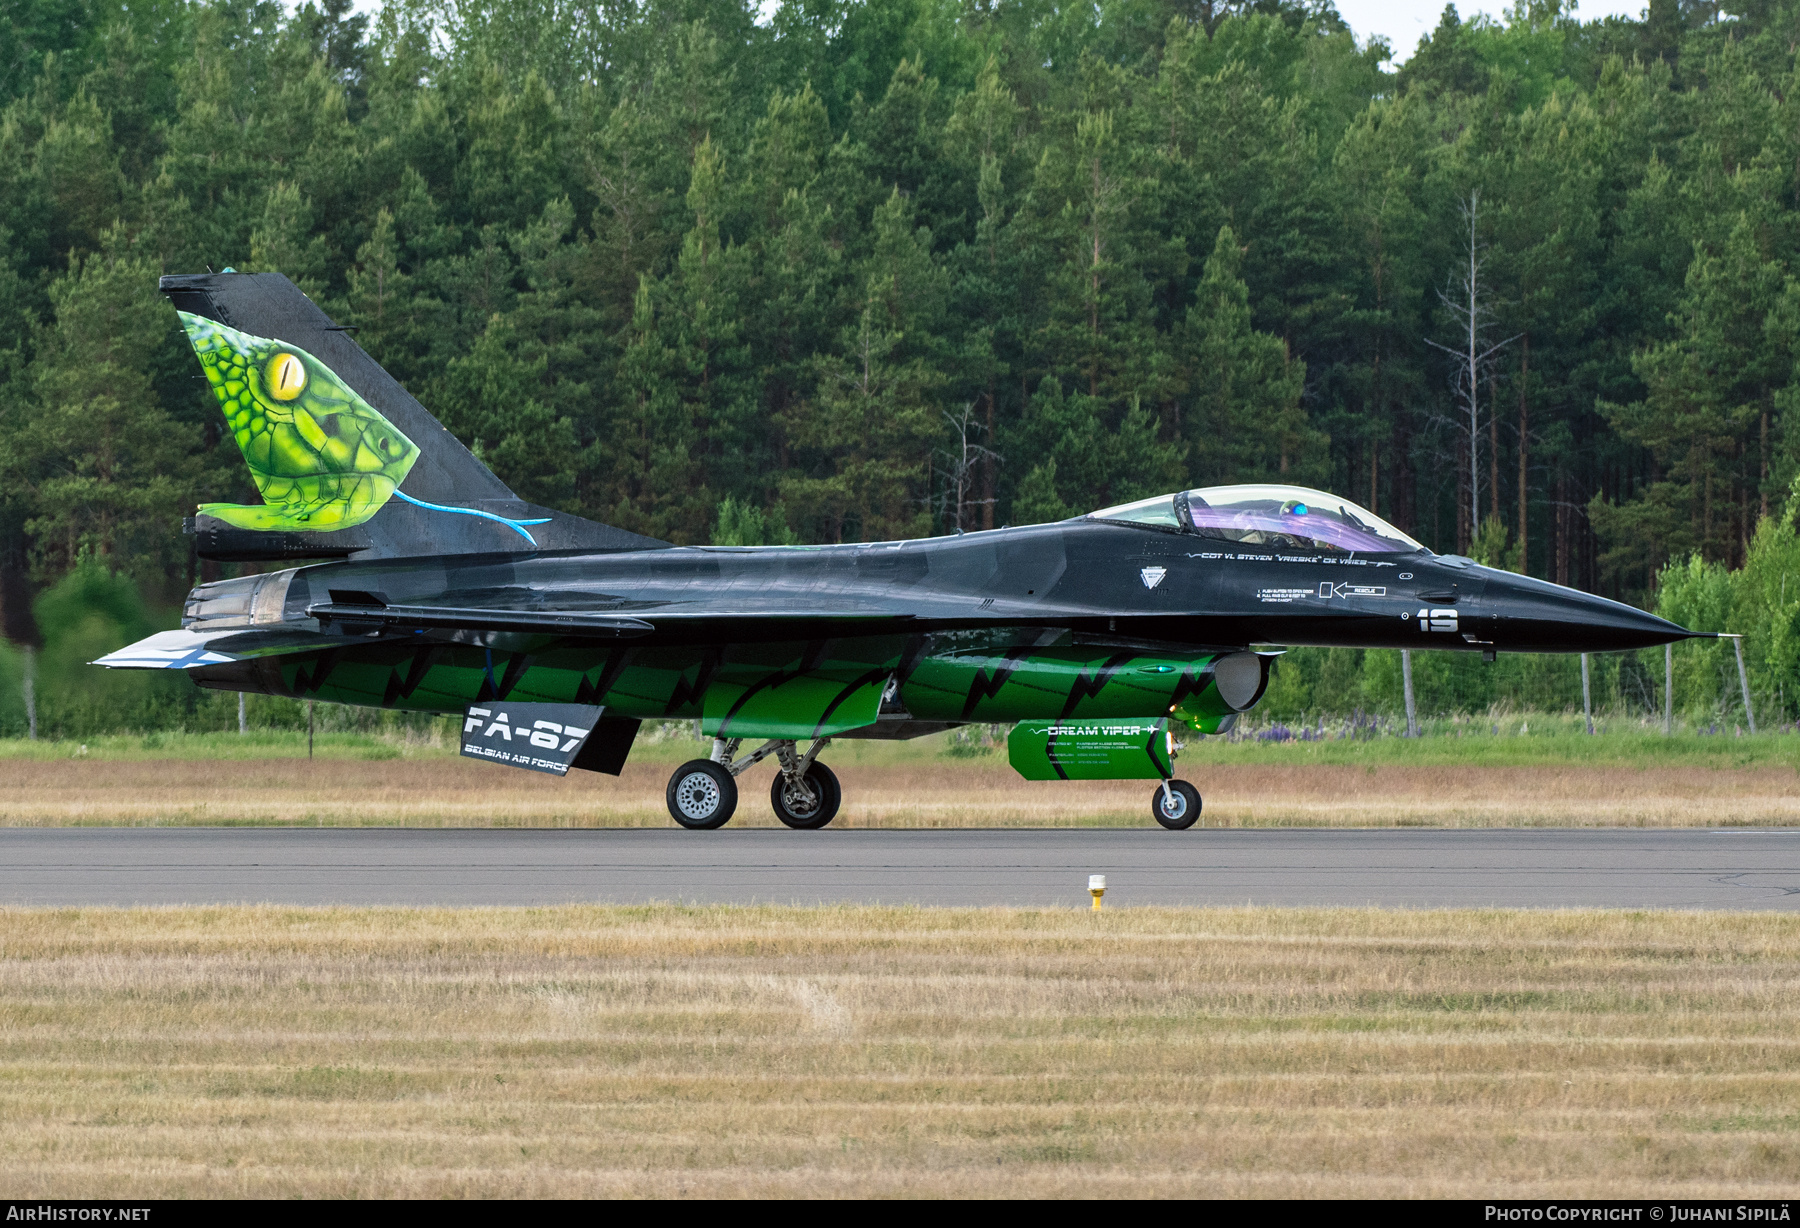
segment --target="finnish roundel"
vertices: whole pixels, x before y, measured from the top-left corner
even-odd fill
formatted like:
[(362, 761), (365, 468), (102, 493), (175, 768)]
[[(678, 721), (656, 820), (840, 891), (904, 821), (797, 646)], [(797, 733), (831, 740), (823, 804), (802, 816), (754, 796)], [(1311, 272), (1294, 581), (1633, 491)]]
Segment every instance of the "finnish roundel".
[(1159, 566), (1144, 567), (1140, 572), (1141, 579), (1147, 589), (1155, 589), (1163, 580), (1167, 573), (1167, 569)]

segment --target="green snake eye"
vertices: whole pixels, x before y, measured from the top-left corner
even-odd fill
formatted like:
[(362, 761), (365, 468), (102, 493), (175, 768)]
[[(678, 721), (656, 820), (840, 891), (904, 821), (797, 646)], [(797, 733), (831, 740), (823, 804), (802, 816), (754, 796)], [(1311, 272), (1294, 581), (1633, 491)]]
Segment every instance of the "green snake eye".
[(290, 401), (299, 396), (304, 389), (307, 381), (306, 369), (300, 359), (292, 353), (283, 352), (278, 354), (270, 361), (267, 371), (267, 384), (271, 395), (281, 401)]

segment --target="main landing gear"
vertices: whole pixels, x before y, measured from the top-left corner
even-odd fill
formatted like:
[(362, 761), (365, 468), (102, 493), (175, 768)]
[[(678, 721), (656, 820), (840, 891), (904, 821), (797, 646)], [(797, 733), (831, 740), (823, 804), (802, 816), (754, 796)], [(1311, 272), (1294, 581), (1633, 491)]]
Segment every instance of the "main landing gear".
[(670, 814), (679, 825), (696, 831), (720, 828), (731, 819), (738, 801), (737, 776), (772, 753), (781, 765), (771, 789), (771, 804), (777, 818), (791, 829), (818, 829), (830, 823), (841, 805), (842, 791), (835, 774), (815, 758), (830, 743), (830, 738), (818, 739), (804, 755), (799, 754), (795, 740), (772, 740), (743, 758), (735, 758), (742, 739), (715, 739), (712, 758), (691, 760), (675, 770), (665, 794)]
[(1158, 823), (1169, 830), (1182, 830), (1190, 827), (1199, 819), (1202, 808), (1202, 799), (1197, 789), (1186, 781), (1171, 779), (1162, 782), (1152, 796), (1152, 813)]

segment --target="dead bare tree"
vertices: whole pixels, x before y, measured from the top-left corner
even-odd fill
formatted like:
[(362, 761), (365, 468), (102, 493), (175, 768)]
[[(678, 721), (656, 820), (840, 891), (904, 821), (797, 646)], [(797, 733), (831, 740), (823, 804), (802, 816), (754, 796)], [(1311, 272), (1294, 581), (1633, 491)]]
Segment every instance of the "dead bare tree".
[(1460, 205), (1468, 235), (1466, 266), (1450, 277), (1448, 287), (1439, 293), (1440, 303), (1459, 324), (1459, 341), (1452, 347), (1427, 338), (1427, 344), (1457, 359), (1451, 384), (1468, 441), (1468, 505), (1470, 534), (1480, 530), (1480, 383), (1494, 356), (1522, 334), (1488, 345), (1494, 319), (1494, 307), (1482, 278), (1484, 245), (1478, 238), (1480, 191), (1475, 188)]
[(997, 463), (1002, 459), (998, 453), (985, 446), (971, 442), (970, 433), (986, 430), (985, 426), (975, 421), (975, 403), (971, 400), (956, 415), (944, 410), (944, 416), (957, 436), (954, 450), (942, 453), (947, 461), (944, 492), (940, 505), (951, 530), (960, 533), (964, 531), (965, 515), (974, 515), (974, 509), (995, 503), (995, 498), (970, 498), (975, 482), (975, 470), (985, 457)]

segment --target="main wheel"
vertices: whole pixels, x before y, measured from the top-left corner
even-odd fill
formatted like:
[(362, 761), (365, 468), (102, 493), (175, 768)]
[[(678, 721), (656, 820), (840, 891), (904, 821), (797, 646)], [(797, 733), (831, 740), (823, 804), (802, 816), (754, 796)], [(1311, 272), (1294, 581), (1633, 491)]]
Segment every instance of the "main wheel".
[(1167, 795), (1162, 786), (1158, 786), (1153, 795), (1152, 804), (1152, 813), (1158, 823), (1169, 830), (1181, 830), (1191, 827), (1200, 817), (1202, 806), (1201, 796), (1191, 784), (1180, 780), (1170, 780)]
[(771, 789), (771, 805), (778, 819), (788, 827), (796, 829), (815, 829), (824, 827), (834, 818), (841, 804), (841, 787), (834, 773), (822, 763), (815, 762), (808, 768), (804, 779), (812, 794), (810, 799), (789, 784), (785, 776), (777, 773)]
[(724, 825), (733, 815), (738, 799), (738, 791), (734, 778), (724, 766), (709, 760), (697, 759), (684, 764), (674, 772), (667, 787), (666, 800), (670, 816), (684, 828), (699, 830), (715, 829)]

